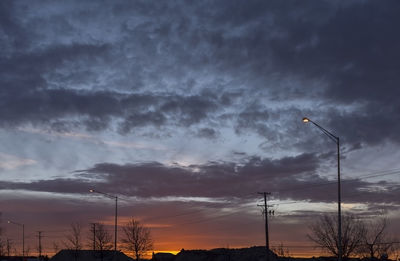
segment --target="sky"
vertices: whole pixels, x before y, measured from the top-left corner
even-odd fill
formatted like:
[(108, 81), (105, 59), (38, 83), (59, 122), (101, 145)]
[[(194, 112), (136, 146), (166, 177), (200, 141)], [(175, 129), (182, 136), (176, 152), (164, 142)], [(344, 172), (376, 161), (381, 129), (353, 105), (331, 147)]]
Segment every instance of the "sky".
[(293, 1), (268, 0), (172, 1), (0, 1), (0, 210), (2, 214), (2, 238), (13, 240), (17, 253), (21, 252), (21, 228), (7, 223), (7, 219), (25, 225), (26, 245), (35, 254), (38, 231), (43, 231), (43, 250), (50, 254), (62, 247), (71, 222), (81, 222), (85, 240), (91, 222), (104, 222), (112, 234), (114, 218), (114, 200), (88, 191), (94, 189), (118, 197), (119, 234), (122, 239), (121, 228), (132, 216), (151, 229), (155, 251), (178, 251), (182, 249), (208, 249), (222, 247), (244, 247), (265, 244), (260, 192), (269, 192), (268, 202), (275, 215), (270, 217), (270, 244), (287, 246), (292, 255), (321, 255), (308, 239), (309, 227), (321, 214), (337, 214), (337, 169), (336, 144), (311, 123), (302, 123), (302, 117), (308, 117), (340, 138), (343, 213), (371, 220), (383, 215), (387, 217), (392, 231), (400, 230), (400, 87), (400, 33), (400, 1), (380, 1)]

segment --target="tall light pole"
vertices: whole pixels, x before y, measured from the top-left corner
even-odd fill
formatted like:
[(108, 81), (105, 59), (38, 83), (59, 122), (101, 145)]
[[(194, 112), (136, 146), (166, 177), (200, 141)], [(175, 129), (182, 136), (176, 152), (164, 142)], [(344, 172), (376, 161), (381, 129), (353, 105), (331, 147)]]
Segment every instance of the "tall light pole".
[(116, 196), (110, 195), (106, 193), (102, 192), (92, 189), (88, 190), (92, 193), (96, 193), (101, 194), (109, 198), (114, 199), (115, 199), (115, 219), (114, 236), (114, 250), (116, 253), (117, 249), (117, 211), (118, 197)]
[(24, 232), (24, 224), (19, 223), (15, 222), (9, 220), (8, 223), (11, 224), (12, 224), (22, 227), (22, 255), (24, 261), (25, 254), (24, 241), (25, 237)]
[(336, 143), (337, 147), (337, 162), (338, 184), (338, 189), (337, 187), (338, 193), (338, 261), (342, 261), (342, 232), (341, 211), (341, 188), (340, 167), (340, 138), (334, 135), (330, 132), (313, 121), (306, 117), (304, 117), (302, 121), (305, 123), (309, 123), (310, 122), (313, 124), (318, 128), (327, 136)]

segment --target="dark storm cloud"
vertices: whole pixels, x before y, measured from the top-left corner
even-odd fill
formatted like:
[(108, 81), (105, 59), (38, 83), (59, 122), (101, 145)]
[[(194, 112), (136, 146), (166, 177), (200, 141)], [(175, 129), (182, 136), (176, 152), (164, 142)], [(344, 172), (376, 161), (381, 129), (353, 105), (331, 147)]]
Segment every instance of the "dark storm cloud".
[[(38, 46), (38, 43), (30, 42), (32, 48), (20, 49), (15, 45), (16, 50), (2, 49), (3, 58), (0, 63), (2, 92), (0, 92), (1, 100), (1, 121), (3, 126), (15, 126), (30, 123), (34, 125), (47, 125), (58, 130), (73, 127), (83, 126), (90, 130), (99, 130), (107, 128), (113, 119), (119, 122), (119, 131), (125, 133), (134, 128), (148, 126), (159, 127), (163, 125), (188, 126), (199, 123), (207, 118), (209, 112), (218, 108), (212, 97), (186, 94), (185, 96), (173, 93), (155, 94), (150, 92), (123, 95), (113, 90), (96, 90), (96, 84), (87, 82), (94, 73), (100, 73), (88, 68), (103, 66), (112, 61), (111, 57), (119, 47), (103, 41), (91, 41), (75, 38), (72, 43), (64, 44), (53, 44)], [(21, 17), (11, 17), (17, 12), (11, 6), (2, 6), (1, 11), (8, 14), (2, 18), (2, 25), (9, 38), (19, 36)], [(41, 29), (37, 27), (43, 21), (35, 19), (35, 23), (30, 24), (32, 31), (40, 35)], [(89, 84), (85, 90), (77, 90), (73, 85), (78, 84)], [(138, 69), (141, 71), (149, 59), (145, 59)], [(75, 67), (82, 69), (82, 73), (74, 72)], [(57, 24), (61, 21), (53, 21)], [(53, 86), (55, 80), (57, 85)], [(159, 77), (159, 73), (154, 72)]]
[[(335, 202), (337, 195), (336, 189), (337, 183), (317, 175), (316, 171), (319, 165), (319, 158), (312, 154), (304, 154), (294, 157), (286, 157), (278, 160), (264, 159), (256, 157), (250, 157), (240, 164), (225, 162), (211, 162), (207, 164), (184, 167), (179, 165), (168, 166), (158, 163), (147, 163), (122, 165), (106, 163), (98, 164), (91, 169), (76, 171), (77, 179), (65, 179), (41, 180), (28, 183), (1, 182), (2, 189), (20, 189), (38, 191), (70, 193), (85, 193), (93, 187), (101, 191), (145, 198), (174, 196), (183, 197), (236, 198), (240, 200), (246, 200), (256, 198), (256, 192), (268, 190), (273, 193), (275, 199), (308, 200), (314, 202)], [(374, 183), (363, 181), (359, 179), (343, 180), (342, 185), (343, 197), (347, 203), (389, 203), (398, 202), (399, 187), (385, 182)]]
[[(156, 196), (187, 196), (210, 197), (222, 197), (247, 196), (255, 190), (261, 189), (269, 183), (279, 179), (289, 179), (299, 174), (315, 171), (317, 164), (317, 160), (313, 155), (306, 154), (295, 157), (284, 158), (279, 160), (260, 159), (256, 157), (248, 159), (244, 164), (237, 164), (226, 162), (213, 162), (203, 165), (192, 165), (187, 167), (183, 167), (178, 165), (169, 167), (158, 163), (153, 163), (133, 165), (99, 164), (93, 168), (83, 171), (86, 178), (93, 174), (102, 176), (107, 182), (120, 189), (123, 193), (131, 195), (138, 195), (147, 197)], [(133, 186), (124, 186), (127, 180), (132, 180)]]
[[(308, 103), (309, 116), (325, 123), (329, 129), (335, 129), (345, 142), (377, 144), (385, 140), (398, 141), (400, 106), (398, 102), (400, 77), (398, 73), (400, 37), (396, 30), (400, 22), (398, 1), (348, 1), (344, 3), (333, 1), (306, 2), (302, 1), (230, 1), (187, 3), (178, 2), (120, 1), (99, 4), (95, 3), (74, 6), (72, 1), (64, 6), (51, 2), (43, 2), (54, 7), (53, 11), (39, 18), (24, 10), (34, 9), (34, 4), (5, 2), (0, 7), (3, 38), (6, 48), (1, 50), (1, 120), (3, 125), (42, 124), (61, 129), (71, 126), (84, 126), (89, 130), (104, 130), (114, 121), (119, 121), (119, 132), (126, 133), (137, 127), (190, 126), (220, 117), (225, 108), (230, 110), (226, 121), (232, 121), (237, 134), (253, 132), (274, 141), (280, 133), (278, 127), (267, 123), (274, 119), (268, 104), (254, 106), (260, 98), (289, 103), (298, 101)], [(130, 107), (129, 99), (145, 93), (150, 97), (140, 110)], [(203, 89), (218, 89), (218, 99), (212, 96), (204, 96)], [(290, 117), (280, 117), (282, 124), (288, 127)], [(196, 126), (201, 137), (216, 137), (203, 132)], [(164, 101), (159, 101), (160, 92), (165, 89)], [(76, 91), (78, 85), (85, 85), (85, 91)], [(284, 135), (293, 136), (297, 134), (288, 130)], [(58, 33), (57, 28), (63, 28), (63, 38)], [(108, 79), (101, 78), (106, 72)]]
[[(334, 129), (343, 136), (345, 141), (362, 142), (376, 144), (384, 140), (398, 141), (400, 107), (398, 100), (400, 78), (398, 73), (400, 52), (395, 46), (400, 45), (400, 38), (396, 31), (396, 27), (400, 24), (400, 20), (397, 14), (400, 10), (399, 2), (391, 1), (381, 3), (366, 1), (352, 4), (334, 11), (327, 19), (317, 23), (315, 19), (316, 13), (310, 13), (311, 20), (306, 18), (297, 19), (297, 25), (289, 24), (285, 29), (287, 36), (273, 44), (275, 65), (280, 65), (283, 70), (312, 79), (325, 78), (327, 85), (319, 99), (326, 102), (320, 109), (315, 109), (314, 114), (326, 119), (329, 128)], [(353, 110), (343, 111), (341, 106), (354, 106)], [(295, 22), (294, 18), (287, 17), (289, 22)], [(309, 91), (310, 87), (302, 86)]]
[(217, 108), (217, 102), (200, 96), (154, 95), (139, 94), (123, 95), (114, 92), (102, 91), (95, 92), (64, 89), (46, 90), (29, 90), (23, 94), (3, 93), (0, 116), (3, 126), (14, 126), (29, 123), (34, 125), (41, 124), (51, 124), (54, 128), (65, 120), (65, 130), (75, 126), (83, 126), (91, 130), (100, 130), (108, 128), (112, 118), (122, 118), (119, 124), (121, 133), (128, 132), (135, 127), (154, 126), (158, 127), (168, 123), (179, 126), (189, 126), (204, 121), (209, 113)]
[[(326, 111), (323, 117), (329, 119), (328, 123), (331, 128), (336, 128), (338, 133), (343, 134), (347, 140), (376, 144), (384, 140), (400, 141), (397, 134), (399, 130), (399, 115), (400, 105), (396, 98), (400, 95), (398, 86), (400, 79), (398, 72), (400, 51), (395, 46), (400, 45), (400, 38), (395, 29), (400, 24), (400, 20), (397, 14), (400, 10), (400, 5), (394, 1), (390, 1), (383, 3), (377, 3), (373, 1), (339, 9), (332, 18), (317, 29), (315, 46), (310, 44), (291, 57), (295, 57), (295, 65), (307, 59), (306, 63), (298, 67), (303, 69), (318, 68), (313, 71), (328, 78), (329, 82), (328, 87), (324, 93), (324, 97), (328, 104), (333, 104), (332, 109)], [(350, 112), (341, 111), (334, 108), (334, 104), (343, 105), (354, 105), (354, 109)], [(306, 75), (311, 75), (312, 70), (300, 72)]]
[(143, 197), (176, 196), (223, 197), (228, 197), (245, 194), (261, 188), (270, 182), (276, 183), (276, 180), (295, 180), (298, 175), (315, 172), (318, 165), (318, 160), (314, 155), (304, 154), (294, 157), (289, 157), (278, 160), (263, 159), (256, 157), (249, 158), (242, 164), (238, 164), (226, 162), (212, 162), (202, 165), (193, 165), (185, 167), (179, 165), (167, 166), (160, 163), (150, 163), (119, 165), (107, 163), (97, 164), (93, 168), (76, 172), (78, 179), (66, 179), (44, 180), (27, 183), (11, 183), (5, 182), (1, 184), (3, 189), (22, 189), (55, 192), (59, 191), (63, 192), (82, 193), (88, 190), (89, 179), (96, 179), (89, 184), (95, 184), (99, 189), (114, 188), (123, 194)]
[[(383, 4), (371, 1), (352, 1), (344, 5), (321, 1), (309, 3), (294, 1), (279, 3), (271, 0), (267, 3), (256, 1), (244, 4), (236, 1), (232, 1), (214, 9), (209, 13), (218, 14), (212, 17), (210, 24), (217, 21), (221, 30), (219, 35), (217, 29), (212, 32), (220, 36), (218, 41), (209, 41), (211, 51), (214, 55), (215, 61), (227, 70), (231, 70), (249, 81), (251, 88), (268, 89), (273, 98), (287, 102), (297, 97), (315, 103), (314, 114), (322, 118), (332, 119), (327, 122), (329, 128), (336, 129), (346, 141), (363, 142), (375, 144), (387, 139), (398, 142), (399, 122), (398, 118), (400, 106), (398, 102), (400, 77), (397, 72), (400, 65), (399, 52), (400, 37), (396, 32), (396, 25), (400, 25), (399, 12), (400, 5), (394, 1), (388, 1)], [(237, 130), (248, 131), (249, 125), (241, 123), (252, 122), (253, 131), (265, 134), (265, 125), (254, 122), (254, 117), (263, 113), (265, 109), (260, 108), (250, 114), (239, 113), (238, 118)], [(288, 77), (301, 79), (295, 88), (282, 85), (263, 87), (254, 78), (268, 83), (274, 75), (278, 75), (278, 83)], [(342, 106), (355, 106), (350, 110), (345, 111)], [(223, 8), (227, 8), (231, 12), (222, 12)], [(321, 84), (315, 88), (313, 82)]]

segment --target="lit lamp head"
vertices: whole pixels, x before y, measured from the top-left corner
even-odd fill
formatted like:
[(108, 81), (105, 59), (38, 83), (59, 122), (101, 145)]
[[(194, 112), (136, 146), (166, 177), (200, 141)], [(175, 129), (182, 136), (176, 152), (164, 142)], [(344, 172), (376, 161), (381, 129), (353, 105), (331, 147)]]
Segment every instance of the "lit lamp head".
[(10, 222), (12, 221), (7, 221), (8, 224), (12, 223)]
[(301, 120), (305, 123), (306, 123), (310, 122), (309, 118), (305, 117)]
[(89, 192), (94, 193), (96, 191), (94, 189), (90, 189)]

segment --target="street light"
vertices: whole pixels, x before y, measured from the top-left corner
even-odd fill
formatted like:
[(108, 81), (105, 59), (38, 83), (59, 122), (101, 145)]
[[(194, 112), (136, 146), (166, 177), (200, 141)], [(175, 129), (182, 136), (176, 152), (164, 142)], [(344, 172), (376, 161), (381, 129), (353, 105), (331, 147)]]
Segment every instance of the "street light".
[(24, 261), (25, 252), (24, 249), (24, 238), (25, 240), (24, 231), (24, 224), (22, 224), (15, 222), (9, 220), (8, 223), (11, 224), (12, 224), (22, 227), (22, 256)]
[(102, 192), (92, 189), (90, 189), (89, 192), (94, 193), (102, 194), (103, 195), (109, 198), (114, 199), (115, 199), (115, 220), (114, 237), (114, 247), (115, 253), (117, 250), (117, 207), (118, 197), (116, 196), (110, 195), (106, 193)]
[(327, 136), (336, 143), (337, 147), (337, 161), (338, 183), (338, 260), (341, 261), (342, 259), (342, 240), (341, 209), (341, 188), (340, 167), (340, 142), (339, 137), (338, 137), (334, 135), (330, 132), (313, 121), (306, 117), (304, 117), (302, 121), (305, 123), (309, 123), (310, 122), (316, 126), (318, 128)]

